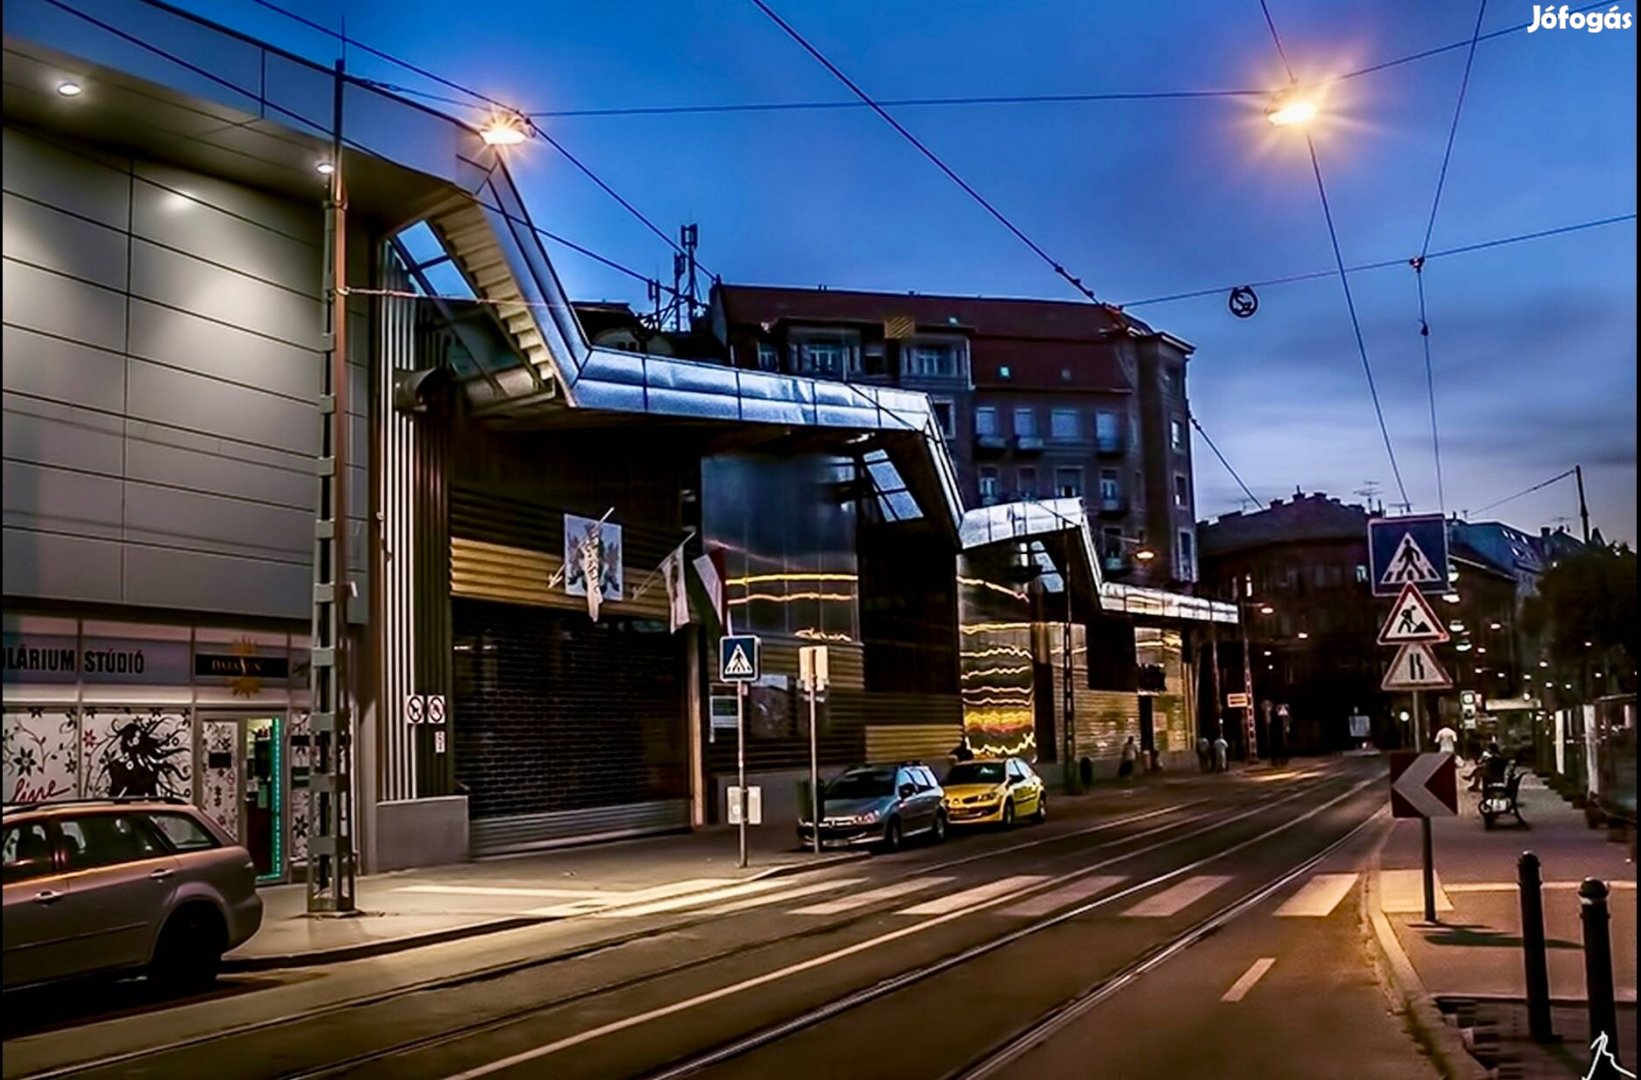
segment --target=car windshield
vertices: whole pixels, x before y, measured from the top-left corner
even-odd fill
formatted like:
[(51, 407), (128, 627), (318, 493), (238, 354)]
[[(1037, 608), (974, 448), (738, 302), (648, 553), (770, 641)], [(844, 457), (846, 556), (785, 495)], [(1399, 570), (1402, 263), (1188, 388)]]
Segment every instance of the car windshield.
[(825, 797), (830, 800), (845, 800), (883, 797), (892, 793), (894, 774), (892, 770), (847, 772), (835, 778), (826, 786)]
[(1004, 763), (999, 761), (987, 761), (983, 762), (968, 762), (955, 765), (947, 774), (944, 781), (944, 786), (951, 786), (971, 784), (999, 784), (1005, 782)]

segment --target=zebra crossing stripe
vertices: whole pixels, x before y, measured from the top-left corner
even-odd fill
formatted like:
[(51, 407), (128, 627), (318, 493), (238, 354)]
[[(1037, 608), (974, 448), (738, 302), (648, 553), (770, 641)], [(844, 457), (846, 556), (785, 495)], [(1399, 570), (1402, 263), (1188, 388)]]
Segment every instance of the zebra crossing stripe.
[(998, 880), (957, 892), (938, 897), (899, 911), (896, 914), (912, 916), (947, 914), (1048, 880), (1046, 875), (1018, 875)]
[(1062, 908), (1071, 906), (1122, 883), (1128, 878), (1121, 876), (1094, 875), (998, 910), (998, 914), (1011, 917), (1040, 917)]
[(1198, 875), (1187, 878), (1176, 885), (1141, 902), (1123, 912), (1124, 917), (1142, 917), (1159, 918), (1170, 917), (1233, 880), (1230, 876), (1212, 875)]
[(759, 895), (722, 904), (704, 910), (701, 914), (716, 915), (732, 913), (760, 906), (787, 902), (819, 892), (835, 890), (839, 888), (860, 883), (866, 879), (856, 878), (822, 882), (793, 888), (782, 892)]
[(955, 880), (949, 876), (930, 876), (896, 883), (863, 893), (844, 897), (794, 910), (791, 914), (804, 915), (826, 915), (844, 912), (937, 886)]
[(1358, 873), (1325, 873), (1315, 875), (1297, 892), (1275, 910), (1275, 915), (1285, 917), (1324, 917), (1329, 916), (1360, 878)]

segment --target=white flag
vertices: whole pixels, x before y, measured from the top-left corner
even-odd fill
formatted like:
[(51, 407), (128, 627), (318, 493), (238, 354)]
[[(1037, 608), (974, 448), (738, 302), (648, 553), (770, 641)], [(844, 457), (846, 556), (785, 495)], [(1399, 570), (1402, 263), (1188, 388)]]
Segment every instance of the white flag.
[(680, 544), (663, 562), (660, 567), (666, 590), (669, 604), (669, 631), (674, 632), (691, 621), (687, 588), (685, 579), (684, 544)]
[(591, 619), (596, 622), (599, 614), (603, 590), (602, 563), (602, 545), (598, 530), (595, 528), (582, 543), (579, 555), (586, 587), (586, 596), (588, 612)]

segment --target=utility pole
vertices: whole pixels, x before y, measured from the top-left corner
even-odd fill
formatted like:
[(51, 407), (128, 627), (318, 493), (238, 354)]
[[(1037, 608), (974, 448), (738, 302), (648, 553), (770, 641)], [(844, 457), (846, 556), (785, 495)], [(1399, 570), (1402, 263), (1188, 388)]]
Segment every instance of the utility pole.
[(311, 736), (313, 740), (310, 769), (311, 819), (307, 874), (307, 908), (310, 913), (351, 913), (355, 902), (355, 872), (351, 778), (351, 697), (348, 676), (348, 606), (351, 592), (347, 572), (347, 398), (346, 305), (347, 229), (342, 127), (345, 80), (344, 60), (335, 64), (330, 186), (326, 207), (325, 324), (326, 361), (323, 366), (320, 405), (322, 419), (320, 453), (317, 462), (319, 489), (315, 530), (311, 660)]
[(1245, 604), (1239, 602), (1238, 619), (1242, 642), (1244, 690), (1247, 700), (1247, 705), (1244, 711), (1246, 748), (1245, 759), (1250, 764), (1257, 761), (1257, 729), (1255, 717), (1255, 702), (1252, 676), (1251, 647), (1245, 614)]
[(1591, 541), (1591, 531), (1589, 521), (1589, 515), (1586, 500), (1581, 465), (1575, 465), (1575, 475), (1579, 499), (1579, 509), (1582, 526), (1583, 541), (1587, 544)]
[(1210, 672), (1211, 714), (1214, 721), (1216, 737), (1223, 733), (1222, 699), (1220, 692), (1220, 677), (1217, 646), (1217, 626), (1211, 621), (1208, 628), (1209, 636)]
[(1075, 721), (1072, 650), (1071, 578), (1072, 540), (1068, 531), (1065, 543), (1065, 559), (1062, 576), (1064, 611), (1062, 630), (1062, 720), (1065, 749), (1065, 766), (1066, 790), (1071, 793), (1077, 791), (1077, 778), (1075, 758)]

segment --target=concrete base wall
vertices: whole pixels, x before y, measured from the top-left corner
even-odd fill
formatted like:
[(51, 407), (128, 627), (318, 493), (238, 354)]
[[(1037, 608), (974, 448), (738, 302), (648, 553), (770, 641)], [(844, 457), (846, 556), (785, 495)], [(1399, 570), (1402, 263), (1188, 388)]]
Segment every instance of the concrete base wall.
[(469, 857), (468, 799), (464, 796), (381, 802), (377, 805), (376, 826), (377, 830), (376, 863), (369, 871), (377, 872), (466, 861)]
[[(806, 768), (747, 774), (748, 787), (762, 787), (762, 827), (795, 828), (798, 817), (799, 784), (808, 780), (810, 771)], [(714, 776), (713, 781), (713, 805), (709, 812), (710, 819), (719, 823), (728, 823), (728, 789), (736, 783), (734, 774)], [(823, 782), (840, 771), (837, 766), (821, 768), (821, 778)]]

